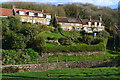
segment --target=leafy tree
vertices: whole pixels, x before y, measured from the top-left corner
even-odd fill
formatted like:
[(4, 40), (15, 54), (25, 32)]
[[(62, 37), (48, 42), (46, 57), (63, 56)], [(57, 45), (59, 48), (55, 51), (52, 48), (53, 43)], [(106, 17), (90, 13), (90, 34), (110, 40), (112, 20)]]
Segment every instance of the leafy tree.
[(97, 37), (101, 37), (107, 39), (109, 37), (109, 33), (108, 32), (104, 30), (105, 31), (100, 31), (97, 35)]
[(22, 34), (16, 34), (15, 32), (11, 31), (7, 31), (5, 35), (5, 36), (2, 41), (3, 45), (3, 49), (18, 49), (25, 48), (26, 47), (25, 38)]

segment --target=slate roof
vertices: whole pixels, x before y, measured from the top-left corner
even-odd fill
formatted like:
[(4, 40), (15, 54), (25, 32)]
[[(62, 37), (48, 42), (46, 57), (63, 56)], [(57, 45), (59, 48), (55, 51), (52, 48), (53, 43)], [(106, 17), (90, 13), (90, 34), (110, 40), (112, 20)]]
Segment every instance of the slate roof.
[(56, 17), (56, 20), (59, 22), (72, 23), (82, 23), (79, 19), (73, 18), (61, 17)]

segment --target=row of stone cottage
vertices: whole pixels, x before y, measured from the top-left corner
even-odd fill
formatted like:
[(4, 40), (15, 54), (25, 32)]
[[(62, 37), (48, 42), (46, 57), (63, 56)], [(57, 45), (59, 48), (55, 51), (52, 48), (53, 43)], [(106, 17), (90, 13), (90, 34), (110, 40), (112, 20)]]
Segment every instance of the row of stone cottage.
[[(64, 30), (70, 30), (74, 29), (79, 30), (84, 30), (88, 33), (98, 32), (104, 30), (105, 26), (104, 28), (103, 23), (101, 16), (99, 20), (94, 20), (90, 18), (91, 19), (85, 19), (75, 18), (61, 17), (55, 16), (54, 19), (54, 23), (56, 24), (60, 23), (58, 24), (61, 24), (61, 28)], [(14, 6), (12, 7), (14, 8), (10, 9), (0, 8), (1, 13), (0, 14), (1, 17), (15, 16), (18, 15), (20, 16), (22, 22), (26, 22), (37, 23), (41, 23), (46, 25), (50, 25), (51, 19), (52, 19), (52, 15), (49, 13), (44, 13), (43, 9), (42, 11), (27, 10), (25, 9), (19, 9)]]

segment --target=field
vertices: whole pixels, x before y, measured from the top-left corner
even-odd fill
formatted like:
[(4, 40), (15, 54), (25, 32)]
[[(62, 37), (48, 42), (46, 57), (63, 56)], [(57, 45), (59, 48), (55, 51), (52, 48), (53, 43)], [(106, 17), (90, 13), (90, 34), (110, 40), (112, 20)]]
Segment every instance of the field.
[[(94, 80), (96, 80), (92, 78), (108, 78), (104, 80), (107, 80), (111, 78), (117, 78), (114, 80), (117, 80), (119, 78), (119, 74), (118, 71), (120, 67), (103, 67), (99, 68), (84, 68), (78, 69), (80, 68), (72, 69), (61, 69), (51, 70), (39, 72), (23, 72), (8, 74), (4, 74), (2, 75), (3, 79), (4, 80), (6, 79), (4, 78), (10, 78), (5, 80), (10, 80), (8, 79), (13, 80), (15, 78), (18, 80), (21, 78), (23, 78), (22, 80), (26, 79), (31, 80), (29, 79), (33, 80), (37, 80), (37, 79), (39, 80), (44, 79), (42, 80), (47, 79), (53, 79), (58, 78), (62, 79), (60, 78), (64, 79), (66, 78), (68, 79), (73, 78), (71, 79), (75, 78), (78, 79), (76, 78), (80, 78), (84, 80), (88, 78)], [(49, 76), (51, 77), (48, 77)]]

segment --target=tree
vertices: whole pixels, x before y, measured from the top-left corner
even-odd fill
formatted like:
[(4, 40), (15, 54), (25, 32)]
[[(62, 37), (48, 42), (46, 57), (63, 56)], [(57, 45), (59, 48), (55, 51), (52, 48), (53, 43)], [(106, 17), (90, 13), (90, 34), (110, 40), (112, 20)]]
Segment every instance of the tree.
[(2, 41), (3, 47), (3, 49), (22, 49), (26, 47), (26, 43), (25, 38), (22, 34), (17, 34), (14, 32), (9, 30), (9, 32), (8, 30), (5, 34), (5, 36)]
[(105, 31), (100, 31), (97, 35), (97, 37), (99, 37), (107, 39), (109, 37), (109, 33), (108, 32), (104, 30)]

